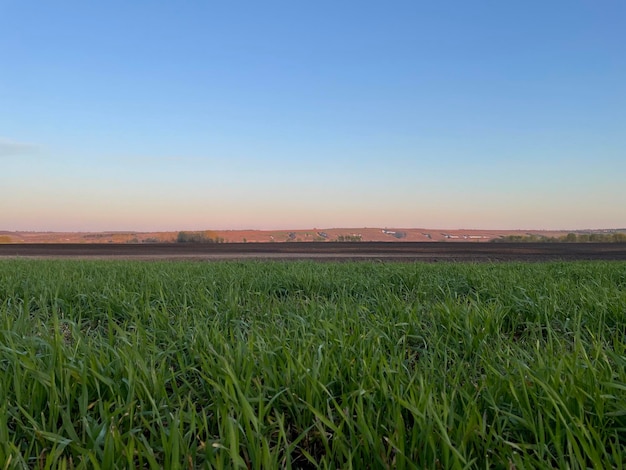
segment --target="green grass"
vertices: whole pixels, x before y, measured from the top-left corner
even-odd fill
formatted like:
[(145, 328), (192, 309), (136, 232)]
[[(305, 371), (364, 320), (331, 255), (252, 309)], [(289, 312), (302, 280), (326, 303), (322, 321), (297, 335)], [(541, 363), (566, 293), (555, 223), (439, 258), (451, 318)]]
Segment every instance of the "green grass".
[(530, 264), (416, 264), (273, 262), (238, 262), (208, 263), (0, 260), (0, 464), (0, 468), (399, 468), (624, 468), (626, 449), (626, 264), (598, 262)]

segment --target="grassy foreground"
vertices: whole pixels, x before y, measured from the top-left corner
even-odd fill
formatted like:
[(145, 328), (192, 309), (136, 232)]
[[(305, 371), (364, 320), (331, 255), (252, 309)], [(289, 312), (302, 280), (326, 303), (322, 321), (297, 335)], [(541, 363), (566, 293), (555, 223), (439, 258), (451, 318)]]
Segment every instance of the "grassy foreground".
[(415, 264), (275, 262), (206, 263), (0, 260), (0, 468), (383, 468), (623, 468), (626, 457), (626, 263), (593, 262), (532, 264)]

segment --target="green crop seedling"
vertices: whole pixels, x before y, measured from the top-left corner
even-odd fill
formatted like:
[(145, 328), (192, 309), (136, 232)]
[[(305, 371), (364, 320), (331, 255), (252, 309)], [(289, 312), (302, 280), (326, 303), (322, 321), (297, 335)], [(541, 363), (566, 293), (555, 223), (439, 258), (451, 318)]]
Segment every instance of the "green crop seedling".
[(271, 262), (169, 262), (0, 260), (0, 460), (6, 468), (488, 468), (623, 468), (626, 452), (626, 263), (616, 262), (465, 264), (434, 264)]

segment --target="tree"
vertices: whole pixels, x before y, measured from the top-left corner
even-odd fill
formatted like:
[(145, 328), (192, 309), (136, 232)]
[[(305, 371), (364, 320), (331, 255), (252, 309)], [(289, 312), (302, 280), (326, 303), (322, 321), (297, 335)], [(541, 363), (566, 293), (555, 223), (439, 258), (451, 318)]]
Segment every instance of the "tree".
[(186, 232), (182, 231), (178, 233), (176, 241), (179, 243), (224, 243), (224, 238), (216, 236), (211, 238), (208, 234), (212, 232)]
[(564, 241), (569, 242), (576, 242), (577, 240), (577, 235), (574, 233), (568, 233)]

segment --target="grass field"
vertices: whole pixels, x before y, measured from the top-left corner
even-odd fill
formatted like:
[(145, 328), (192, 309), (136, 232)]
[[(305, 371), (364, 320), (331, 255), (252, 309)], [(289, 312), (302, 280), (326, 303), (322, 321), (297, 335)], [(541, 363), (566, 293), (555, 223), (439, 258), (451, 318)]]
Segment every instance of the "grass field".
[(623, 468), (626, 457), (626, 262), (596, 262), (524, 264), (432, 264), (272, 262), (172, 262), (0, 260), (0, 463), (0, 468), (442, 468)]

